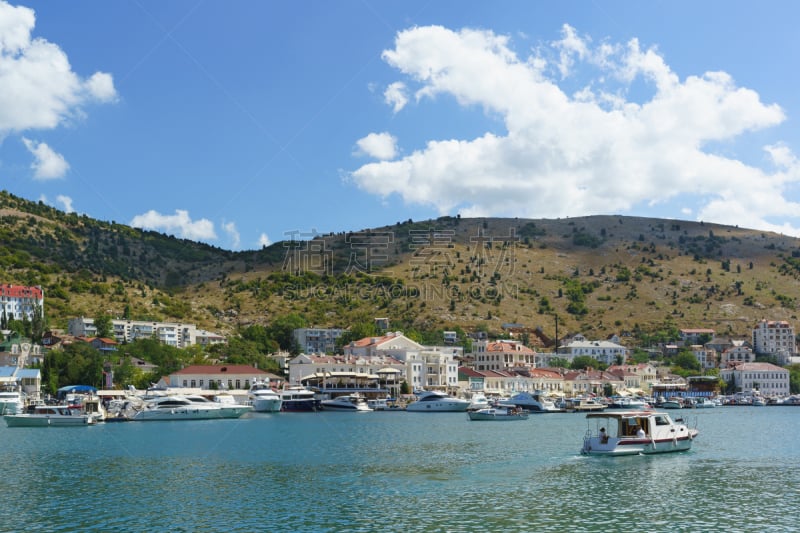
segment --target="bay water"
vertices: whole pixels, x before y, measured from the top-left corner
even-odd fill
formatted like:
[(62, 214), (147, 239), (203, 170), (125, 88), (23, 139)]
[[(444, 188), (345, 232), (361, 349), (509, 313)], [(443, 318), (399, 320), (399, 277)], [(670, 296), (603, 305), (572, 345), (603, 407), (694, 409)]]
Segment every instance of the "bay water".
[(800, 407), (740, 407), (671, 411), (670, 415), (687, 417), (701, 431), (690, 452), (652, 456), (588, 457), (578, 454), (588, 424), (584, 415), (571, 413), (532, 415), (526, 422), (470, 422), (465, 413), (343, 412), (251, 414), (237, 420), (112, 423), (80, 428), (0, 428), (3, 497), (0, 501), (0, 531), (241, 531), (364, 532), (368, 531), (441, 532), (505, 531), (531, 532), (718, 531), (800, 531), (796, 507), (800, 492)]

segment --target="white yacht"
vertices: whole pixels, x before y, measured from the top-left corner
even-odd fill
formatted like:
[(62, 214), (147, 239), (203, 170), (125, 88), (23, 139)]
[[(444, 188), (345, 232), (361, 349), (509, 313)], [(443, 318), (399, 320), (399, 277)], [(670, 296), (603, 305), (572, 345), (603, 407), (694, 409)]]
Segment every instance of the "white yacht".
[(322, 400), (321, 405), (324, 410), (339, 411), (362, 412), (374, 411), (368, 404), (364, 397), (359, 394), (351, 394), (349, 395), (343, 395), (332, 399)]
[(445, 393), (437, 391), (423, 391), (418, 394), (418, 399), (407, 406), (405, 411), (416, 412), (465, 412), (470, 405), (470, 401), (450, 396)]
[(533, 413), (562, 412), (562, 409), (558, 408), (553, 401), (546, 398), (543, 392), (537, 391), (533, 393), (521, 392), (516, 394), (502, 403), (511, 404), (529, 411)]
[(477, 392), (472, 395), (467, 411), (477, 411), (482, 409), (486, 409), (491, 407), (490, 403), (486, 395), (480, 392)]
[(171, 395), (157, 397), (146, 400), (143, 408), (136, 413), (131, 419), (135, 421), (178, 420), (216, 419), (227, 418), (237, 418), (246, 412), (245, 410), (225, 410), (222, 404), (206, 400), (199, 402), (183, 396)]
[(15, 414), (22, 413), (24, 401), (20, 392), (13, 390), (4, 390), (0, 392), (0, 415)]
[(282, 402), (281, 396), (271, 388), (268, 382), (255, 382), (250, 388), (248, 392), (248, 398), (256, 412), (278, 412), (281, 410)]
[(293, 386), (286, 389), (282, 390), (280, 394), (282, 402), (282, 411), (316, 411), (320, 409), (321, 405), (314, 392), (303, 387)]

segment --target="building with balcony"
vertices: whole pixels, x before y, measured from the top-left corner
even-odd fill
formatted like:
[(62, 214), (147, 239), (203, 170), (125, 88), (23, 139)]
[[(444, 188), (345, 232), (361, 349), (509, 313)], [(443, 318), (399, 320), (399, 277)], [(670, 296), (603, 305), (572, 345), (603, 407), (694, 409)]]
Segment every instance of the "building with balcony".
[(7, 319), (22, 320), (24, 315), (29, 321), (33, 316), (34, 308), (38, 306), (42, 312), (42, 316), (44, 316), (44, 296), (43, 289), (38, 286), (27, 286), (7, 284), (0, 284), (0, 316), (4, 313)]

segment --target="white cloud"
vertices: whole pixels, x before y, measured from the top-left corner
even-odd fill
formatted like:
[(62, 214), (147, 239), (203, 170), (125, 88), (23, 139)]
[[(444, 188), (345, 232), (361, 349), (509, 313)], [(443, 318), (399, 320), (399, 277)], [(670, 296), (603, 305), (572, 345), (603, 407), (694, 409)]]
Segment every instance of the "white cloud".
[(71, 213), (75, 211), (73, 207), (73, 201), (71, 197), (63, 195), (57, 195), (56, 200), (63, 208), (66, 213)]
[(357, 153), (369, 156), (379, 160), (389, 160), (394, 158), (397, 153), (397, 139), (389, 133), (383, 132), (381, 133), (371, 133), (365, 137), (356, 141), (357, 149)]
[(406, 92), (406, 85), (402, 82), (394, 82), (388, 86), (384, 93), (385, 102), (393, 107), (394, 114), (398, 112), (404, 108), (408, 101), (408, 98)]
[(37, 142), (23, 137), (22, 140), (29, 152), (34, 155), (34, 162), (30, 165), (34, 172), (34, 178), (42, 180), (56, 179), (61, 178), (66, 174), (70, 167), (62, 155), (55, 152), (45, 142)]
[(174, 215), (165, 215), (152, 210), (140, 215), (135, 216), (130, 223), (131, 226), (173, 234), (179, 237), (194, 240), (215, 240), (217, 236), (214, 229), (214, 224), (210, 221), (206, 219), (201, 219), (194, 221), (190, 218), (188, 211), (177, 209)]
[(261, 233), (258, 242), (259, 247), (266, 247), (271, 246), (272, 242), (266, 233)]
[[(544, 217), (626, 212), (636, 207), (664, 203), (683, 194), (701, 200), (694, 210), (699, 219), (800, 234), (797, 228), (768, 222), (772, 217), (797, 218), (800, 214), (800, 204), (785, 197), (787, 188), (800, 180), (797, 160), (790, 149), (780, 144), (765, 147), (767, 158), (776, 168), (764, 170), (704, 148), (718, 141), (729, 145), (744, 132), (768, 129), (786, 120), (779, 105), (762, 103), (755, 90), (737, 87), (731, 76), (723, 72), (708, 72), (679, 79), (655, 48), (643, 49), (636, 38), (624, 44), (603, 43), (595, 46), (569, 26), (562, 27), (562, 38), (535, 52), (535, 57), (519, 58), (511, 48), (509, 38), (485, 31), (467, 29), (455, 31), (439, 26), (409, 28), (397, 34), (394, 49), (383, 51), (383, 59), (404, 76), (404, 83), (414, 84), (414, 95), (434, 107), (436, 94), (447, 94), (464, 106), (479, 106), (504, 122), (506, 132), (486, 133), (471, 139), (429, 139), (424, 146), (399, 159), (367, 163), (351, 173), (350, 180), (363, 190), (384, 197), (395, 194), (408, 202), (434, 206), (441, 214)], [(569, 95), (557, 84), (563, 76), (579, 74), (592, 77), (575, 95)], [(629, 95), (633, 82), (637, 83), (636, 100)], [(651, 94), (642, 96), (641, 85), (650, 88)]]
[(82, 116), (82, 107), (94, 101), (101, 102), (113, 101), (116, 97), (112, 76), (98, 71), (85, 80), (73, 72), (67, 56), (59, 46), (40, 37), (32, 39), (31, 33), (35, 25), (35, 12), (29, 8), (13, 6), (4, 1), (0, 0), (0, 140), (11, 132), (19, 132), (31, 129), (52, 129), (71, 119)]
[(222, 222), (222, 229), (227, 233), (231, 243), (231, 249), (235, 250), (239, 248), (240, 242), (240, 235), (238, 231), (234, 222)]

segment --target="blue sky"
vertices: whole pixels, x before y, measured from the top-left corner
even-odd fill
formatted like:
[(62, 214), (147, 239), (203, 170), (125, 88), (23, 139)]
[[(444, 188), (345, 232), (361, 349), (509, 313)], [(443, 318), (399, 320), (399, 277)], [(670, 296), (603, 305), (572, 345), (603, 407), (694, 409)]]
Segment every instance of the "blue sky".
[(566, 2), (380, 1), (90, 1), (8, 3), (0, 0), (0, 189), (98, 219), (134, 225), (235, 250), (255, 249), (292, 235), (356, 230), (445, 215), (549, 218), (598, 214), (627, 214), (724, 223), (800, 236), (800, 170), (795, 153), (800, 147), (799, 39), (795, 33), (800, 3), (771, 1), (643, 2), (623, 1)]

